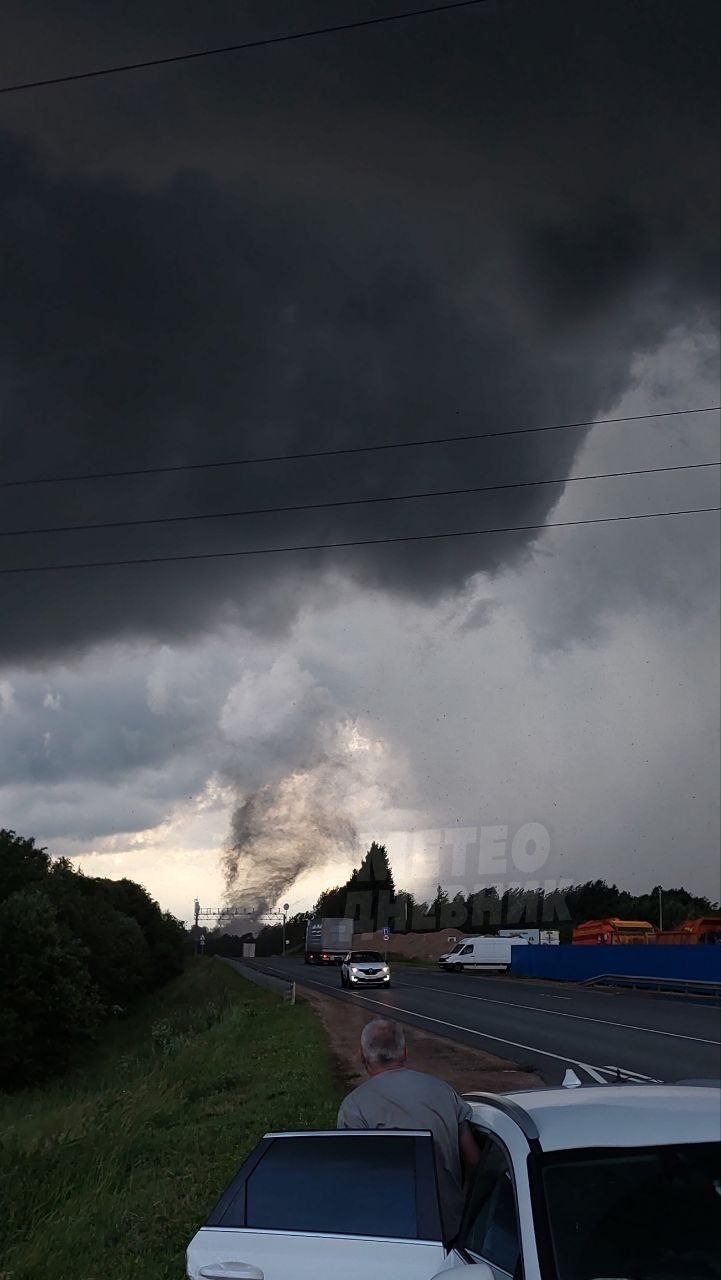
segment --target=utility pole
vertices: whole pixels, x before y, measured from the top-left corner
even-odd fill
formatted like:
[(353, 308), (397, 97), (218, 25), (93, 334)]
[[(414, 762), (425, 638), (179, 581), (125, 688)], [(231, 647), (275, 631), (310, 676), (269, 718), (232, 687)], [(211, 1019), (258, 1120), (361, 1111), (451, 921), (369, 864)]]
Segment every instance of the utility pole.
[(282, 955), (285, 956), (286, 952), (286, 933), (287, 913), (289, 909), (289, 904), (286, 902), (283, 906), (282, 933)]
[(659, 932), (663, 931), (663, 914), (662, 893), (662, 889), (660, 885), (658, 887), (659, 909)]

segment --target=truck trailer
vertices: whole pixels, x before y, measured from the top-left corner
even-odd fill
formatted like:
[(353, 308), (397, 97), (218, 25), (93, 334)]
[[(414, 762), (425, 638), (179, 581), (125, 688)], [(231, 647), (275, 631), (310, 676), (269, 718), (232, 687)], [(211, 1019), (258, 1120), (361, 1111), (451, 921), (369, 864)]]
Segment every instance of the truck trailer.
[(354, 922), (352, 918), (324, 918), (310, 921), (307, 927), (305, 950), (305, 964), (340, 964), (352, 948)]
[(617, 918), (608, 918), (587, 921), (574, 927), (572, 941), (574, 945), (652, 944), (655, 940), (656, 932), (652, 924), (646, 921), (624, 920)]
[(721, 916), (712, 916), (686, 920), (675, 929), (662, 931), (657, 934), (656, 940), (659, 944), (672, 945), (721, 945)]

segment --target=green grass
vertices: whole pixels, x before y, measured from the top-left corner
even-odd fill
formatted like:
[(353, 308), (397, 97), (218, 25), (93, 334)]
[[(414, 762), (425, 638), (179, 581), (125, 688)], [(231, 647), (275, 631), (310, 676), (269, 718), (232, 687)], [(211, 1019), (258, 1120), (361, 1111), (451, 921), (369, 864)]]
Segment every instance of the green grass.
[(83, 1068), (42, 1089), (0, 1097), (0, 1280), (179, 1280), (184, 1275), (184, 1248), (246, 1154), (264, 1131), (276, 1128), (334, 1127), (340, 1089), (322, 1029), (308, 1004), (288, 1005), (274, 995), (249, 984), (221, 962), (208, 960), (193, 963), (185, 974), (146, 1002), (134, 1015), (108, 1029), (99, 1048)]

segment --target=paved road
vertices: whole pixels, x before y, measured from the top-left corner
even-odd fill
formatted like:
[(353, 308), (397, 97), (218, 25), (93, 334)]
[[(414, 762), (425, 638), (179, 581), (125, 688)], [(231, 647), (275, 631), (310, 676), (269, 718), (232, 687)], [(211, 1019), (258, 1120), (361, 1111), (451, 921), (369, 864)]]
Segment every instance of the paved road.
[(371, 1014), (381, 1014), (384, 1009), (399, 1020), (525, 1065), (532, 1064), (548, 1083), (557, 1083), (570, 1065), (583, 1080), (608, 1080), (618, 1067), (623, 1073), (656, 1080), (721, 1079), (721, 1010), (692, 1000), (626, 992), (618, 994), (573, 986), (477, 974), (453, 975), (430, 969), (395, 966), (392, 989), (359, 993), (342, 991), (338, 969), (306, 966), (302, 960), (277, 958), (253, 962), (256, 966), (319, 989), (339, 999), (361, 1004)]

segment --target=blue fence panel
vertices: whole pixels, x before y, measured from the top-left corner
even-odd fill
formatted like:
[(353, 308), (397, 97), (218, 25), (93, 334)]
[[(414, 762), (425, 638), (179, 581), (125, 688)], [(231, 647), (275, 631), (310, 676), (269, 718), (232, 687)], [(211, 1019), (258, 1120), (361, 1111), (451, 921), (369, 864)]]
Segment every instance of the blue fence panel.
[(721, 982), (721, 946), (687, 945), (579, 945), (568, 944), (555, 946), (539, 945), (513, 946), (511, 972), (517, 976), (581, 982), (604, 974), (616, 974), (626, 976), (700, 981)]

